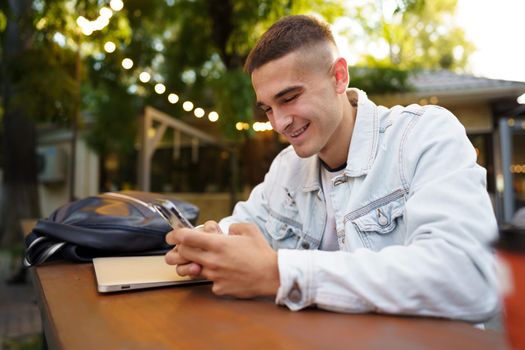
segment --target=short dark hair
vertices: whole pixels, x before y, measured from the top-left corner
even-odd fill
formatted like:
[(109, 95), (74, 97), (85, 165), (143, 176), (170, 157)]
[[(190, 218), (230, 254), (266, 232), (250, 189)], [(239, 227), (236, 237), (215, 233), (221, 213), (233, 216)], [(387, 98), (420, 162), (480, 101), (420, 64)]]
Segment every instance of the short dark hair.
[(245, 64), (245, 70), (250, 74), (256, 69), (265, 64), (271, 61), (282, 57), (303, 47), (310, 46), (323, 42), (328, 42), (336, 46), (336, 44), (328, 24), (311, 16), (303, 15), (293, 15), (284, 17), (275, 23), (263, 34), (249, 54)]

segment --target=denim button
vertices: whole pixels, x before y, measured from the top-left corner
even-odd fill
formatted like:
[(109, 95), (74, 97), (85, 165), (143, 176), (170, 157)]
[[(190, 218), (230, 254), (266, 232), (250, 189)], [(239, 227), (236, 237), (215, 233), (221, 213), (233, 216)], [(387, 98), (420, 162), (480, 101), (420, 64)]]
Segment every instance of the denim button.
[(297, 284), (294, 284), (293, 288), (292, 289), (288, 295), (289, 300), (295, 303), (296, 303), (300, 302), (302, 298), (302, 294)]
[(337, 186), (341, 184), (346, 182), (347, 181), (346, 177), (342, 177), (342, 178), (336, 180), (334, 184), (334, 186)]
[(380, 209), (377, 209), (377, 211), (378, 221), (381, 226), (386, 226), (388, 223), (388, 218), (382, 213)]
[(301, 244), (302, 248), (305, 249), (309, 249), (310, 247), (310, 243), (306, 241), (303, 241)]

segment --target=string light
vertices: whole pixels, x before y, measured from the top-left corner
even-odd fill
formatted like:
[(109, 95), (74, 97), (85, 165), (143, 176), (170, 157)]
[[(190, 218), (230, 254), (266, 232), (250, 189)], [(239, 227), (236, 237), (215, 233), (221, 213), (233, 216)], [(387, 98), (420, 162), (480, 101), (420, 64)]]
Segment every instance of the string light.
[(168, 96), (168, 101), (172, 104), (174, 104), (178, 102), (179, 100), (179, 96), (174, 93), (170, 93)]
[(134, 63), (133, 62), (130, 58), (124, 58), (122, 61), (122, 67), (127, 70), (131, 69), (132, 68)]
[(123, 0), (111, 0), (110, 2), (110, 6), (112, 10), (116, 12), (120, 11), (123, 7), (124, 5), (122, 1)]
[[(106, 27), (109, 23), (109, 19), (113, 17), (114, 13), (123, 9), (124, 5), (123, 0), (111, 0), (108, 7), (105, 6), (99, 9), (99, 15), (95, 20), (91, 21), (80, 15), (76, 21), (83, 34), (89, 36), (95, 31), (99, 31)], [(113, 53), (117, 49), (117, 45), (111, 41), (107, 41), (102, 48), (108, 53)], [(124, 58), (121, 63), (122, 67), (127, 70), (131, 69), (134, 65), (132, 58)], [(152, 78), (150, 73), (144, 71), (139, 74), (139, 80), (143, 83), (148, 83)], [(157, 94), (162, 94), (166, 92), (166, 86), (161, 83), (156, 83), (154, 89)], [(258, 131), (271, 130), (271, 126), (265, 126), (265, 123), (255, 124), (253, 126), (254, 130)], [(168, 101), (172, 104), (176, 104), (180, 99), (178, 95), (172, 92), (168, 96)], [(185, 111), (189, 112), (194, 109), (194, 104), (190, 101), (185, 101), (182, 106)], [(218, 121), (220, 115), (216, 112), (212, 111), (208, 113), (209, 121), (214, 122)], [(195, 117), (202, 118), (206, 113), (203, 108), (195, 108), (194, 113)], [(238, 130), (248, 130), (251, 126), (247, 123), (240, 122), (235, 125)], [(134, 85), (133, 94), (137, 91), (136, 85)]]
[(195, 117), (200, 118), (201, 118), (205, 115), (205, 111), (201, 108), (196, 108), (194, 111), (194, 113)]
[(79, 16), (76, 21), (76, 22), (79, 27), (83, 27), (88, 25), (89, 24), (89, 20), (88, 20), (84, 17), (83, 16)]
[(116, 46), (114, 42), (109, 41), (104, 44), (104, 50), (109, 53), (111, 53), (115, 51), (116, 50)]
[(99, 16), (96, 20), (91, 22), (91, 24), (93, 31), (99, 31), (106, 27), (109, 23), (109, 18)]
[(252, 127), (254, 131), (259, 132), (261, 132), (273, 130), (273, 129), (270, 122), (255, 122)]
[(104, 7), (102, 7), (99, 11), (100, 16), (104, 18), (108, 18), (108, 19), (112, 17), (113, 13), (113, 12), (110, 8)]
[(192, 110), (194, 106), (192, 102), (188, 101), (185, 101), (183, 104), (183, 109), (188, 112)]
[(514, 164), (510, 166), (510, 171), (513, 173), (519, 173), (517, 174), (525, 173), (525, 164)]
[(144, 71), (139, 74), (139, 80), (144, 83), (150, 82), (151, 76), (148, 72)]
[(243, 122), (237, 122), (236, 125), (236, 129), (240, 131), (244, 130), (248, 130), (250, 127), (251, 126), (247, 123)]
[(166, 90), (166, 89), (165, 85), (161, 83), (157, 83), (154, 88), (155, 92), (158, 94), (163, 94)]
[[(91, 21), (82, 16), (79, 16), (76, 21), (81, 30), (83, 34), (87, 36), (91, 35), (95, 31), (99, 31), (105, 28), (109, 23), (109, 19), (113, 16), (113, 12), (110, 8), (106, 7), (102, 7), (99, 11), (99, 16), (93, 21)], [(122, 1), (120, 0), (122, 7), (119, 9), (122, 9), (123, 5)]]
[(82, 16), (79, 16), (76, 21), (78, 26), (79, 26), (83, 34), (88, 36), (92, 34), (93, 30), (92, 28), (91, 21)]
[(219, 116), (217, 112), (213, 111), (208, 114), (208, 119), (212, 122), (216, 122), (219, 118)]

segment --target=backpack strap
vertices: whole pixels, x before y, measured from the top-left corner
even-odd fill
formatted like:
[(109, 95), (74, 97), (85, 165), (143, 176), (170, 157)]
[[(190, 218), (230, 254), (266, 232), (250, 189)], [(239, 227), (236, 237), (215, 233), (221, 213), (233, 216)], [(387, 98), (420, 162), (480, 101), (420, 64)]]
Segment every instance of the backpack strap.
[(23, 263), (25, 267), (29, 267), (42, 264), (48, 260), (62, 248), (66, 243), (64, 242), (57, 242), (43, 236), (40, 236), (33, 240), (27, 248)]

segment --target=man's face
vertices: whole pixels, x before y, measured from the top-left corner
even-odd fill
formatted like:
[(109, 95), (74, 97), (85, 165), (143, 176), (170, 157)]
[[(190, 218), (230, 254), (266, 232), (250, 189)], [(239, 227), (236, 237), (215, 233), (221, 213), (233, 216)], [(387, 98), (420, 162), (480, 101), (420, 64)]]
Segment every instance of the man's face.
[(334, 77), (331, 73), (331, 62), (317, 59), (314, 55), (304, 54), (300, 52), (293, 52), (283, 57), (269, 62), (254, 70), (252, 74), (252, 83), (256, 94), (258, 106), (265, 112), (275, 131), (283, 135), (294, 148), (295, 152), (301, 157), (307, 157), (317, 154), (324, 160), (330, 158), (332, 138), (340, 123), (343, 115), (336, 88), (336, 82)]

